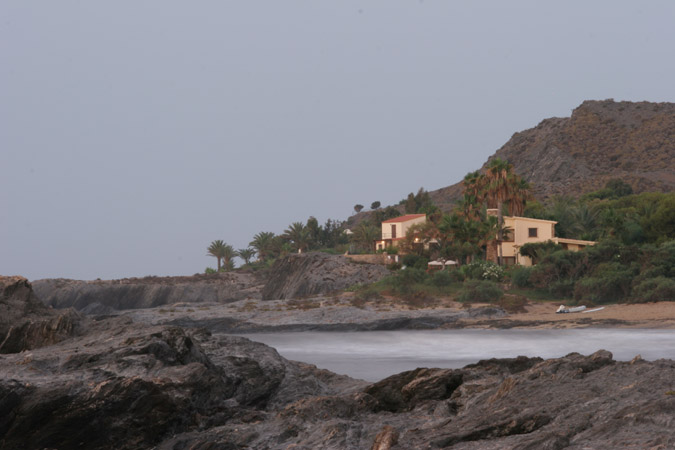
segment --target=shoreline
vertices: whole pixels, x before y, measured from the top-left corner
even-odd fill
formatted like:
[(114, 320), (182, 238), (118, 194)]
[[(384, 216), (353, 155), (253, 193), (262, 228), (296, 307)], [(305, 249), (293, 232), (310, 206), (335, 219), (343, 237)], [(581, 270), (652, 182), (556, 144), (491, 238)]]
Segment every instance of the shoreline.
[(192, 328), (206, 328), (214, 332), (238, 334), (254, 333), (320, 331), (344, 332), (409, 329), (538, 329), (619, 328), (675, 329), (675, 302), (604, 305), (604, 310), (587, 313), (555, 314), (558, 303), (550, 302), (530, 302), (525, 307), (525, 312), (508, 313), (492, 304), (474, 304), (469, 307), (449, 300), (441, 301), (430, 307), (410, 308), (398, 301), (385, 300), (354, 306), (353, 297), (345, 294), (333, 297), (320, 297), (296, 300), (277, 300), (267, 301), (251, 299), (228, 303), (178, 303), (155, 308), (128, 310), (117, 313), (144, 323), (176, 325)]

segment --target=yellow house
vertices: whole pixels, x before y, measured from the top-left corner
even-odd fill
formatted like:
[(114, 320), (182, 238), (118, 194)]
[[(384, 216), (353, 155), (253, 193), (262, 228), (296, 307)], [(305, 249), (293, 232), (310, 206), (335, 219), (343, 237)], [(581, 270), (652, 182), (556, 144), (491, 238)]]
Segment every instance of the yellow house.
[(376, 250), (382, 250), (392, 246), (397, 246), (399, 241), (405, 238), (408, 231), (411, 226), (419, 224), (424, 224), (426, 221), (426, 214), (410, 214), (383, 221), (381, 225), (381, 240), (376, 241)]
[[(576, 251), (583, 249), (587, 246), (594, 245), (595, 241), (588, 241), (555, 237), (555, 225), (557, 221), (530, 218), (513, 216), (504, 216), (504, 226), (508, 229), (501, 244), (502, 264), (507, 265), (519, 264), (525, 266), (532, 266), (531, 258), (520, 255), (519, 251), (522, 246), (527, 243), (531, 243), (551, 241), (561, 245), (565, 249)], [(488, 259), (497, 262), (499, 253), (492, 254), (488, 248)], [(487, 214), (497, 216), (497, 209), (488, 209)]]

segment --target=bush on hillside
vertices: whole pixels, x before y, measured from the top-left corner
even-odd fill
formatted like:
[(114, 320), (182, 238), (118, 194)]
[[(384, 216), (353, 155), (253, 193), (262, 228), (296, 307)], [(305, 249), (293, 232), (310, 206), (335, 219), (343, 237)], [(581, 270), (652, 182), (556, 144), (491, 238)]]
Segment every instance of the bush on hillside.
[(482, 303), (496, 303), (502, 298), (504, 294), (497, 284), (491, 281), (481, 280), (471, 280), (465, 282), (457, 300), (460, 302), (467, 303), (477, 302)]
[(444, 287), (449, 285), (456, 281), (456, 278), (452, 276), (448, 270), (440, 270), (432, 274), (429, 281), (433, 285), (439, 287)]
[(422, 270), (426, 270), (428, 268), (428, 264), (429, 260), (425, 257), (414, 254), (408, 254), (402, 257), (402, 264), (408, 268), (414, 268)]
[(477, 261), (463, 266), (459, 269), (465, 278), (475, 280), (480, 280), (501, 281), (505, 275), (505, 271), (503, 267), (489, 261)]
[(649, 279), (648, 279), (636, 286), (633, 290), (631, 301), (635, 303), (639, 303), (663, 301), (675, 301), (675, 280), (661, 276)]
[(554, 292), (552, 288), (560, 283), (569, 284), (573, 285), (575, 281), (585, 275), (588, 269), (588, 259), (584, 252), (575, 252), (564, 250), (560, 250), (544, 257), (541, 262), (532, 268), (530, 273), (529, 280), (532, 286)]
[(592, 276), (583, 278), (576, 283), (574, 289), (574, 298), (577, 300), (589, 300), (595, 303), (604, 303), (620, 301), (629, 296), (633, 279), (635, 275), (635, 271), (629, 266), (625, 266), (617, 262), (613, 263), (605, 263), (598, 265), (594, 271)]
[(423, 270), (412, 267), (408, 267), (408, 268), (397, 271), (394, 276), (392, 282), (394, 289), (400, 293), (406, 294), (411, 292), (414, 285), (419, 283), (423, 283), (428, 277), (428, 274)]
[(522, 288), (527, 287), (531, 287), (532, 285), (530, 282), (530, 276), (532, 269), (531, 267), (527, 267), (519, 266), (512, 269), (511, 274), (511, 281), (514, 286)]

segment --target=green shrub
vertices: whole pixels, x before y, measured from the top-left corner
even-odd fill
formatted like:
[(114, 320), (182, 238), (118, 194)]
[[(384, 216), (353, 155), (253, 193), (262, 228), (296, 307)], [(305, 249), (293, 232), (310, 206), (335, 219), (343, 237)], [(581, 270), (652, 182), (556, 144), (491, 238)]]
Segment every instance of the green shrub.
[(642, 282), (633, 289), (632, 301), (636, 303), (663, 301), (675, 301), (675, 280), (661, 276), (649, 279)]
[(207, 267), (205, 270), (205, 274), (213, 274), (217, 273), (217, 270), (210, 267)]
[(517, 287), (531, 287), (532, 285), (530, 282), (530, 276), (532, 269), (531, 267), (527, 267), (519, 266), (512, 269), (511, 274), (511, 280), (513, 285)]
[(491, 281), (481, 280), (472, 280), (465, 282), (457, 300), (460, 302), (470, 302), (493, 303), (497, 302), (502, 298), (504, 294), (497, 284)]
[(605, 303), (619, 301), (625, 298), (630, 294), (632, 281), (635, 274), (631, 267), (623, 265), (617, 262), (599, 264), (595, 269), (592, 276), (583, 278), (576, 283), (574, 289), (574, 298), (577, 300), (589, 300), (595, 303)]
[(582, 252), (575, 252), (564, 250), (560, 250), (544, 257), (541, 262), (532, 268), (529, 277), (529, 281), (533, 287), (550, 290), (548, 292), (554, 292), (552, 287), (560, 283), (567, 285), (572, 284), (581, 277), (588, 271), (588, 257)]
[(398, 271), (393, 278), (393, 287), (400, 293), (407, 293), (411, 292), (414, 285), (419, 283), (423, 283), (428, 277), (428, 275), (424, 270), (411, 267)]
[(381, 299), (382, 297), (377, 289), (371, 285), (358, 290), (356, 293), (355, 297), (361, 300), (365, 301)]
[(425, 257), (414, 254), (408, 254), (403, 256), (401, 260), (402, 264), (408, 268), (414, 268), (424, 270), (428, 269), (428, 264), (429, 260)]
[(564, 297), (572, 297), (574, 293), (575, 282), (571, 280), (559, 280), (551, 283), (547, 288), (548, 292), (557, 296)]
[(462, 282), (466, 279), (462, 273), (459, 269), (451, 269), (447, 271), (449, 276), (452, 280), (454, 282)]
[(504, 268), (490, 261), (477, 261), (472, 263), (465, 265), (460, 268), (461, 274), (466, 278), (476, 280), (482, 280), (501, 281), (505, 274)]
[(552, 241), (546, 241), (542, 242), (526, 243), (521, 247), (519, 251), (521, 255), (531, 258), (532, 262), (535, 264), (542, 258), (556, 251), (563, 250), (562, 246)]
[(440, 270), (432, 274), (429, 281), (433, 286), (442, 287), (447, 286), (454, 282), (453, 278), (450, 276), (449, 271), (445, 270)]

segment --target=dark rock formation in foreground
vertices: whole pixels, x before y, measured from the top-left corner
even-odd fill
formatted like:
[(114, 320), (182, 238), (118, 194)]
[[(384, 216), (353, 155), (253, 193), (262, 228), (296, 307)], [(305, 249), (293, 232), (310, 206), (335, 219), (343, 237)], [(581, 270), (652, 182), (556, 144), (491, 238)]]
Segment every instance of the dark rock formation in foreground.
[(58, 308), (73, 308), (90, 314), (103, 314), (115, 310), (146, 308), (182, 302), (190, 303), (197, 302), (231, 302), (249, 298), (259, 298), (262, 285), (258, 277), (252, 273), (238, 272), (178, 277), (152, 277), (108, 280), (85, 281), (61, 279), (46, 279), (33, 281), (32, 285), (39, 299), (46, 304)]
[(268, 275), (268, 279), (262, 291), (262, 299), (267, 300), (297, 298), (329, 293), (341, 290), (357, 284), (372, 283), (389, 274), (388, 270), (383, 266), (371, 264), (361, 264), (353, 262), (342, 256), (313, 252), (305, 254), (295, 254), (287, 256), (276, 261)]
[(126, 449), (149, 448), (176, 434), (216, 429), (229, 423), (247, 423), (260, 421), (297, 399), (317, 395), (333, 395), (350, 387), (359, 387), (359, 382), (305, 365), (284, 360), (273, 349), (241, 338), (226, 336), (213, 337), (205, 333), (188, 334), (178, 327), (142, 327), (121, 317), (94, 323), (86, 336), (32, 352), (3, 356), (0, 363), (0, 448), (51, 448)]
[[(0, 449), (60, 448), (117, 449), (157, 448), (162, 449), (406, 449), (417, 448), (490, 449), (558, 449), (675, 448), (675, 362), (671, 360), (615, 362), (609, 352), (599, 351), (587, 357), (574, 353), (558, 359), (525, 358), (492, 359), (458, 369), (420, 369), (404, 372), (372, 384), (340, 376), (304, 363), (287, 361), (270, 348), (242, 338), (177, 327), (140, 325), (123, 316), (94, 321), (82, 319), (79, 335), (61, 336), (53, 345), (0, 356)], [(32, 321), (49, 320), (54, 314), (36, 303), (29, 284), (21, 278), (4, 284), (3, 304), (27, 314)]]

